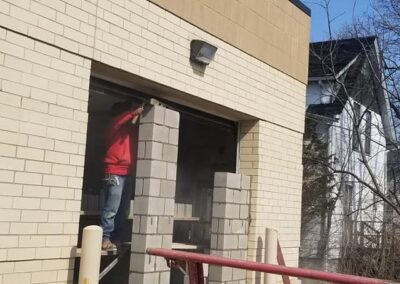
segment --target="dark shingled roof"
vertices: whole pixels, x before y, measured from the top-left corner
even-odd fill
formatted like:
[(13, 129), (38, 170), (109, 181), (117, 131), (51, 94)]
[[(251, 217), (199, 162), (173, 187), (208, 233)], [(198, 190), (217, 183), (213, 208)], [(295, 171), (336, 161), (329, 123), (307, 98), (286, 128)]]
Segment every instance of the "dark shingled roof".
[(332, 76), (334, 72), (337, 74), (344, 68), (358, 55), (363, 53), (365, 48), (366, 50), (370, 50), (374, 48), (374, 42), (376, 38), (374, 35), (370, 37), (356, 38), (312, 43), (310, 44), (309, 67), (309, 78), (314, 77), (321, 77)]

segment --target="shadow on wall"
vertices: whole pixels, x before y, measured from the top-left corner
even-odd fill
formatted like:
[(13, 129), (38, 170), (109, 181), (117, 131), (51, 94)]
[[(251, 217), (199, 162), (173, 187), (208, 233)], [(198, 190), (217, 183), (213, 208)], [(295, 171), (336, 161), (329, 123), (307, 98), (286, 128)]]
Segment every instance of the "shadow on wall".
[[(261, 237), (258, 237), (257, 243), (256, 256), (256, 262), (260, 262), (258, 263), (264, 262), (262, 261), (263, 249), (263, 245), (264, 243)], [(257, 284), (261, 284), (262, 278), (261, 272), (256, 272), (255, 279), (256, 280), (255, 283)]]

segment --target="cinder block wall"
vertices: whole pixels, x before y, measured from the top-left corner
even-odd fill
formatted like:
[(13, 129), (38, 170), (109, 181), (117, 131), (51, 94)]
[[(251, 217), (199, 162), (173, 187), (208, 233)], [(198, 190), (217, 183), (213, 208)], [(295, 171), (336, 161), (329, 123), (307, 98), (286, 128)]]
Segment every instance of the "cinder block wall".
[[(215, 172), (213, 199), (211, 240), (211, 254), (231, 258), (247, 260), (248, 235), (249, 215), (249, 206), (250, 200), (249, 196), (250, 182), (250, 178), (244, 175), (224, 172)], [(208, 278), (210, 284), (218, 284), (222, 283), (231, 284), (242, 284), (246, 283), (246, 272), (245, 270), (216, 266), (210, 266)]]
[[(70, 255), (72, 246), (76, 244), (86, 136), (87, 104), (91, 59), (112, 66), (185, 93), (189, 97), (196, 97), (254, 117), (255, 127), (243, 132), (249, 134), (240, 141), (240, 172), (251, 176), (251, 217), (249, 241), (249, 257), (256, 258), (256, 239), (263, 233), (265, 226), (274, 226), (278, 228), (285, 256), (290, 266), (297, 264), (300, 210), (301, 174), (301, 136), (304, 124), (305, 85), (299, 81), (147, 1), (87, 0), (62, 1), (0, 0), (0, 81), (1, 86), (0, 117), (0, 227), (0, 265), (3, 273), (0, 277), (0, 283), (28, 283), (41, 282), (40, 277), (52, 282), (64, 282), (71, 279)], [(200, 77), (189, 63), (190, 40), (195, 38), (203, 39), (219, 47), (216, 56)]]

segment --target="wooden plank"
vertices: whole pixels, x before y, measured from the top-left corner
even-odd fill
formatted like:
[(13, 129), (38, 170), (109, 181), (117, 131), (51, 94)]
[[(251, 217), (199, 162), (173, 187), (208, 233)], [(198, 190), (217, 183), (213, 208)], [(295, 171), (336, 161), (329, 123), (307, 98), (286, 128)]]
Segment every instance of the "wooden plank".
[[(281, 248), (279, 241), (278, 239), (277, 244), (277, 248), (278, 252), (277, 253), (277, 257), (278, 265), (285, 266), (286, 266), (285, 263)], [(291, 284), (289, 276), (285, 275), (282, 275), (282, 279), (284, 284)]]

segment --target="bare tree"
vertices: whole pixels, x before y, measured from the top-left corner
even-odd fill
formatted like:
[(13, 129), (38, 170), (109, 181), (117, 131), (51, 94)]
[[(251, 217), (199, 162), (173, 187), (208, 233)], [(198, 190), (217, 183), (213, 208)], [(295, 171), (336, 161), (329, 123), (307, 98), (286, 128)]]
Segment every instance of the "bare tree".
[[(331, 151), (332, 160), (327, 163), (325, 158), (314, 162), (325, 166), (335, 177), (334, 186), (326, 186), (320, 191), (328, 193), (326, 199), (327, 207), (319, 212), (319, 217), (326, 213), (326, 209), (331, 210), (327, 216), (331, 218), (337, 208), (341, 206), (342, 220), (340, 247), (342, 259), (346, 259), (350, 256), (357, 256), (356, 261), (342, 262), (339, 267), (342, 271), (377, 277), (390, 277), (395, 280), (400, 272), (394, 268), (394, 260), (400, 255), (400, 251), (389, 250), (399, 243), (394, 232), (393, 219), (400, 217), (400, 203), (397, 186), (399, 180), (398, 160), (393, 158), (390, 170), (392, 186), (388, 187), (385, 181), (380, 175), (387, 170), (383, 167), (378, 174), (370, 147), (366, 141), (379, 145), (379, 150), (373, 155), (377, 156), (389, 150), (398, 153), (397, 145), (394, 140), (390, 115), (382, 107), (382, 103), (388, 103), (396, 117), (400, 122), (400, 98), (399, 94), (400, 72), (400, 0), (384, 0), (374, 1), (372, 14), (360, 19), (354, 19), (354, 24), (344, 27), (336, 38), (353, 38), (352, 43), (357, 42), (355, 50), (348, 48), (342, 49), (347, 40), (335, 40), (331, 27), (335, 18), (330, 15), (331, 0), (322, 0), (316, 4), (325, 9), (328, 23), (330, 40), (323, 45), (311, 45), (310, 64), (319, 64), (323, 77), (330, 78), (325, 88), (331, 97), (331, 105), (341, 105), (343, 111), (350, 120), (347, 125), (332, 124), (333, 127), (340, 128), (339, 132), (347, 133), (348, 141), (341, 141), (345, 146), (336, 153)], [(371, 123), (371, 113), (381, 112), (386, 128), (380, 123)], [(358, 261), (366, 256), (364, 251), (359, 251), (360, 243), (369, 245), (370, 258), (363, 262)], [(389, 221), (387, 214), (375, 215), (378, 206), (390, 209), (392, 215)], [(310, 198), (312, 183), (303, 187), (303, 198)], [(371, 133), (372, 128), (387, 140), (378, 142)], [(355, 182), (358, 187), (357, 196), (348, 193)], [(362, 166), (362, 171), (354, 170), (354, 159)], [(314, 158), (305, 148), (305, 160)], [(334, 234), (329, 226), (329, 232), (324, 232), (329, 239)], [(309, 175), (306, 171), (311, 168), (305, 163), (305, 178)], [(303, 206), (309, 206), (311, 202), (303, 201)], [(375, 239), (367, 237), (366, 231), (370, 232), (369, 236), (374, 235)], [(365, 214), (371, 223), (363, 221)], [(317, 118), (319, 124), (327, 122)], [(346, 68), (343, 64), (352, 65), (352, 68)], [(389, 227), (390, 222), (390, 238), (387, 234)], [(379, 45), (374, 44), (377, 37)], [(374, 225), (381, 222), (381, 227)], [(325, 115), (320, 111), (317, 115)], [(311, 211), (303, 208), (303, 212)], [(349, 186), (350, 179), (353, 185)], [(371, 254), (371, 248), (375, 253)], [(398, 123), (393, 126), (399, 127)]]

